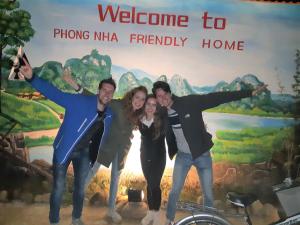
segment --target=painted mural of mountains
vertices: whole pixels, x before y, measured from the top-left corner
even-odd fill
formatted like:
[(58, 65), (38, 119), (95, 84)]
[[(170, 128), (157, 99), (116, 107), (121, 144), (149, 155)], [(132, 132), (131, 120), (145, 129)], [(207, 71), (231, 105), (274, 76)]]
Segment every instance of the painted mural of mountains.
[[(92, 92), (95, 93), (97, 92), (99, 82), (103, 79), (111, 77), (111, 60), (110, 56), (104, 55), (99, 54), (97, 50), (93, 49), (91, 53), (82, 57), (81, 59), (77, 58), (72, 58), (67, 60), (63, 66), (60, 62), (54, 61), (50, 61), (46, 62), (40, 67), (33, 68), (34, 73), (38, 76), (45, 79), (50, 81), (53, 85), (64, 91), (69, 92), (75, 92), (72, 88), (62, 80), (63, 69), (67, 67), (71, 67), (72, 75), (78, 83)], [(7, 82), (7, 85), (5, 82), (5, 89), (9, 92), (14, 92), (16, 91), (21, 92), (34, 91), (31, 87), (27, 82)]]
[[(147, 89), (150, 94), (153, 85), (153, 81), (147, 77), (142, 78), (141, 80), (137, 79), (134, 73), (130, 72), (127, 72), (121, 76), (118, 83), (118, 96), (122, 96), (123, 95), (129, 90), (140, 85), (144, 85)], [(194, 94), (195, 92), (192, 87), (188, 82), (185, 78), (184, 80), (180, 75), (174, 75), (169, 81), (165, 75), (161, 75), (157, 80), (167, 81), (170, 85), (172, 92), (173, 93), (179, 96), (187, 95), (190, 94)]]
[(193, 90), (198, 94), (206, 94), (212, 92), (213, 92), (214, 86), (205, 86), (203, 87), (193, 86)]
[(111, 73), (114, 79), (118, 82), (119, 82), (119, 80), (122, 76), (122, 75), (127, 73), (128, 72), (132, 72), (130, 73), (134, 74), (137, 79), (141, 80), (145, 78), (147, 78), (153, 81), (156, 80), (156, 76), (155, 76), (144, 71), (139, 69), (131, 69), (129, 70), (123, 67), (115, 65), (112, 65), (111, 69)]
[(111, 59), (109, 56), (105, 55), (101, 55), (96, 51), (98, 50), (93, 50), (90, 55), (86, 55), (81, 59), (70, 59), (66, 61), (65, 66), (66, 67), (71, 67), (72, 73), (73, 75), (82, 86), (96, 93), (98, 86), (99, 82), (103, 79), (109, 78), (111, 75)]
[(255, 75), (251, 74), (246, 74), (248, 75), (245, 75), (241, 78), (239, 77), (235, 79), (230, 83), (229, 84), (223, 81), (219, 82), (212, 90), (212, 92), (229, 91), (240, 90), (251, 89), (264, 84), (262, 83), (264, 82), (259, 81), (257, 77)]
[[(64, 91), (74, 92), (71, 87), (62, 80), (61, 76), (63, 72), (63, 68), (67, 67), (71, 68), (73, 77), (84, 87), (94, 93), (97, 93), (98, 84), (100, 80), (107, 78), (113, 75), (117, 82), (117, 86), (116, 97), (121, 97), (129, 90), (137, 86), (142, 85), (146, 86), (150, 94), (151, 92), (153, 81), (160, 80), (168, 82), (174, 94), (180, 96), (192, 94), (204, 94), (212, 92), (253, 89), (259, 85), (263, 84), (254, 74), (247, 74), (241, 77), (238, 77), (229, 83), (221, 81), (214, 86), (198, 87), (193, 86), (185, 79), (181, 75), (177, 74), (168, 79), (166, 75), (162, 75), (157, 78), (141, 70), (135, 69), (130, 71), (122, 67), (112, 65), (111, 58), (106, 55), (102, 55), (96, 50), (92, 50), (90, 54), (83, 56), (81, 59), (75, 58), (68, 59), (64, 65), (55, 61), (49, 61), (45, 63), (40, 67), (34, 68), (34, 72), (39, 76), (50, 81), (56, 86)], [(267, 89), (263, 94), (257, 97), (244, 99), (240, 101), (230, 103), (225, 107), (229, 106), (232, 108), (251, 109), (258, 108), (258, 109), (270, 112), (283, 112), (290, 111), (290, 107), (285, 104), (280, 104), (283, 100), (282, 96), (278, 96), (274, 99), (271, 98), (271, 92)], [(30, 85), (25, 82), (8, 82), (8, 89), (21, 92), (31, 88)], [(288, 105), (292, 104), (290, 100)]]
[(70, 66), (72, 71), (72, 75), (74, 76), (78, 83), (79, 83), (93, 93), (97, 93), (98, 86), (100, 81), (107, 78), (112, 77), (111, 72), (112, 64), (110, 56), (106, 55), (102, 55), (98, 53), (98, 51), (94, 49), (90, 54), (85, 56), (80, 59), (75, 58), (67, 60), (64, 67)]
[(117, 89), (117, 96), (121, 97), (122, 96), (128, 91), (133, 88), (138, 86), (142, 85), (146, 87), (149, 93), (151, 92), (152, 87), (153, 83), (152, 80), (147, 77), (145, 77), (141, 79), (140, 80), (136, 78), (135, 74), (134, 74), (131, 72), (127, 72), (121, 76), (118, 82)]
[[(255, 75), (251, 74), (247, 74), (235, 79), (229, 83), (222, 81), (215, 85), (217, 86), (203, 87), (195, 87), (191, 86), (187, 80), (183, 78), (179, 75), (175, 75), (169, 80), (166, 75), (162, 75), (156, 79), (170, 83), (171, 91), (176, 95), (180, 96), (192, 94), (206, 94), (212, 92), (236, 91), (239, 90), (250, 90), (255, 88), (263, 84)], [(293, 102), (289, 100), (287, 104), (281, 105), (279, 102), (283, 100), (277, 96), (277, 100), (273, 100), (271, 96), (271, 92), (267, 89), (260, 95), (255, 97), (242, 99), (242, 100), (229, 103), (221, 105), (218, 110), (222, 111), (238, 109), (243, 110), (250, 110), (254, 109), (269, 112), (278, 113), (282, 112), (287, 113), (291, 112)], [(141, 80), (137, 79), (132, 72), (128, 72), (122, 75), (118, 83), (118, 96), (123, 96), (125, 92), (136, 86), (143, 85), (147, 87), (150, 94), (153, 82), (150, 79), (144, 78)], [(144, 83), (146, 79), (147, 83)]]
[(40, 77), (50, 81), (53, 84), (60, 89), (64, 91), (74, 92), (72, 88), (68, 84), (63, 81), (61, 77), (63, 73), (63, 68), (70, 67), (73, 76), (79, 84), (86, 88), (95, 93), (98, 87), (99, 81), (106, 78), (110, 77), (111, 61), (110, 57), (106, 55), (100, 55), (96, 50), (92, 50), (91, 54), (85, 56), (80, 59), (76, 58), (72, 58), (67, 60), (63, 66), (60, 62), (53, 61), (49, 61), (45, 63), (41, 66), (33, 69), (35, 74)]

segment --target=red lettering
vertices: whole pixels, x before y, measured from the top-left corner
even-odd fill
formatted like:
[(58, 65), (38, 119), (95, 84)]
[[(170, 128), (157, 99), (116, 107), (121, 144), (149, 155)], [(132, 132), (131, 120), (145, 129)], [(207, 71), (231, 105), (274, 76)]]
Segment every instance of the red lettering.
[(94, 40), (104, 41), (111, 42), (118, 42), (118, 39), (116, 33), (113, 32), (112, 34), (109, 32), (94, 32)]
[(100, 4), (98, 4), (98, 8), (99, 14), (100, 22), (103, 22), (104, 21), (106, 17), (108, 12), (109, 12), (110, 16), (112, 22), (115, 22), (118, 16), (120, 7), (118, 6), (116, 13), (114, 13), (111, 5), (107, 6), (105, 13), (103, 15), (102, 5)]
[(118, 39), (116, 33), (114, 33), (113, 32), (112, 37), (110, 41), (114, 42), (112, 41), (117, 42), (118, 42)]
[(144, 13), (137, 13), (137, 24), (146, 24), (146, 21), (142, 22), (140, 18), (142, 14), (144, 16), (148, 14)]
[(237, 50), (242, 51), (244, 50), (244, 41), (238, 41), (238, 45)]
[(121, 11), (120, 14), (120, 22), (123, 23), (130, 23), (130, 12), (126, 11)]
[(156, 36), (156, 40), (155, 41), (158, 45), (162, 45), (163, 43), (163, 37), (162, 36), (160, 37)]
[(132, 22), (134, 25), (135, 21), (135, 7), (133, 7), (132, 10)]
[(73, 30), (64, 29), (54, 28), (54, 38), (69, 39), (82, 39), (86, 40), (89, 39), (89, 31)]
[[(216, 40), (213, 42), (213, 46), (217, 49), (221, 48), (223, 44), (221, 40)], [(217, 46), (217, 44), (218, 44), (218, 45)]]
[(231, 46), (227, 40), (225, 42), (225, 46), (224, 47), (225, 49), (234, 50), (235, 48), (235, 42), (234, 40), (231, 44)]
[(177, 26), (180, 27), (187, 27), (188, 26), (188, 22), (189, 18), (188, 16), (180, 15), (178, 17), (178, 21)]
[(154, 35), (149, 35), (148, 38), (148, 43), (150, 44), (154, 44)]
[(162, 22), (160, 22), (164, 25), (166, 24), (168, 26), (175, 26), (176, 24), (176, 17), (175, 15), (163, 14), (162, 15)]
[(164, 45), (171, 45), (172, 43), (172, 37), (168, 36), (165, 36), (164, 41)]
[[(224, 18), (215, 18), (214, 23), (214, 28), (217, 29), (224, 30), (226, 25), (226, 19)], [(218, 24), (218, 21), (221, 21), (221, 25), (219, 28)]]
[(136, 34), (130, 34), (130, 43), (134, 42), (132, 41), (135, 40), (136, 40)]
[(205, 48), (205, 45), (207, 45), (207, 48), (210, 48), (210, 41), (211, 43), (210, 38), (207, 43), (205, 39), (203, 39), (202, 42), (202, 48)]
[(66, 29), (64, 30), (61, 29), (61, 38), (66, 38), (67, 40), (68, 36), (68, 31)]
[(144, 39), (145, 39), (144, 35), (140, 34), (138, 34), (137, 41), (137, 43), (141, 42), (144, 43)]
[[(203, 22), (203, 28), (206, 29), (210, 29), (214, 28), (215, 29), (224, 30), (226, 26), (226, 19), (224, 18), (219, 17), (215, 18), (211, 17), (208, 16), (208, 12), (204, 12), (204, 15), (202, 16)], [(208, 25), (209, 20), (210, 20), (213, 19), (213, 27)], [(220, 21), (221, 23), (218, 22)]]
[[(209, 40), (203, 39), (202, 42), (202, 48), (212, 48), (216, 49), (233, 50), (243, 51), (244, 49), (244, 41), (232, 41), (224, 40), (226, 41), (220, 40), (213, 40), (207, 39)], [(212, 42), (212, 46), (210, 45)]]
[(156, 26), (160, 25), (163, 26), (170, 26), (187, 27), (189, 19), (188, 16), (182, 15), (162, 14), (156, 13), (150, 12), (152, 13), (142, 12), (136, 12), (136, 8), (132, 6), (131, 11), (129, 11), (120, 9), (120, 5), (119, 7), (118, 5), (116, 10), (114, 10), (112, 5), (108, 5), (105, 9), (101, 4), (98, 4), (98, 5), (99, 16), (100, 22), (104, 22), (109, 16), (112, 22), (129, 23), (136, 24), (134, 23), (141, 24), (146, 24)]
[(169, 46), (180, 47), (184, 47), (187, 37), (181, 37), (163, 36), (159, 36), (152, 34), (146, 35), (148, 34), (136, 34), (132, 33), (131, 35), (130, 33), (130, 43), (142, 44), (147, 45), (160, 45)]
[(55, 39), (57, 35), (60, 34), (60, 29), (56, 28), (54, 28), (54, 37)]
[(102, 40), (106, 41), (104, 40), (110, 40), (110, 33), (108, 33), (102, 32)]
[(152, 25), (158, 25), (160, 21), (159, 20), (159, 14), (155, 13), (150, 13), (149, 16), (149, 24)]
[(212, 17), (208, 17), (208, 12), (204, 12), (204, 14), (202, 18), (203, 20), (203, 28), (206, 29), (210, 29), (213, 28), (207, 25), (208, 20), (214, 18)]

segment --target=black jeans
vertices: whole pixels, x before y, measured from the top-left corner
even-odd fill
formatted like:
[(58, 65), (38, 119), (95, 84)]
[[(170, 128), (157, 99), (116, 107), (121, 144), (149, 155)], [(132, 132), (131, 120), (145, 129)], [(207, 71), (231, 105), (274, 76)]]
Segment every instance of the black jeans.
[(141, 154), (141, 160), (142, 170), (145, 178), (147, 182), (147, 198), (149, 210), (159, 210), (161, 203), (161, 192), (160, 185), (162, 176), (165, 168), (166, 162), (166, 155), (160, 155), (157, 157), (152, 157), (152, 159), (147, 158), (144, 154)]

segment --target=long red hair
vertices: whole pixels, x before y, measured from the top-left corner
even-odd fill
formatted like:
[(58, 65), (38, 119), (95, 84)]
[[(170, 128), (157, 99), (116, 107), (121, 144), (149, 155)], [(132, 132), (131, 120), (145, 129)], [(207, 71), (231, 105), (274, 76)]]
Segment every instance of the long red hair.
[(122, 100), (123, 101), (125, 114), (129, 121), (135, 125), (137, 125), (142, 115), (144, 110), (144, 106), (140, 109), (134, 111), (132, 104), (132, 100), (134, 95), (138, 92), (140, 91), (145, 93), (145, 95), (146, 97), (148, 92), (145, 86), (139, 86), (132, 89), (126, 93), (125, 94)]

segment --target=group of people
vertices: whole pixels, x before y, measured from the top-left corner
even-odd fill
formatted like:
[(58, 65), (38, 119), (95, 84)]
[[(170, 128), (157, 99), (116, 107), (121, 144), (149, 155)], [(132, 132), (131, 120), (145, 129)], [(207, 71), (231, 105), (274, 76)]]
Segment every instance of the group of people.
[[(204, 206), (213, 207), (213, 192), (212, 161), (210, 150), (213, 145), (212, 137), (206, 130), (202, 115), (202, 111), (227, 102), (238, 100), (261, 93), (265, 86), (260, 87), (254, 90), (226, 92), (219, 92), (203, 95), (191, 95), (179, 97), (172, 94), (169, 84), (163, 81), (158, 81), (153, 84), (152, 94), (148, 94), (147, 89), (143, 86), (136, 87), (129, 91), (120, 99), (112, 99), (116, 88), (115, 81), (111, 78), (102, 80), (99, 84), (98, 92), (96, 95), (83, 88), (73, 80), (70, 69), (65, 69), (63, 77), (78, 93), (74, 94), (66, 93), (61, 91), (46, 81), (33, 74), (31, 67), (26, 60), (20, 70), (22, 74), (31, 85), (49, 99), (65, 108), (65, 115), (64, 119), (53, 144), (54, 151), (53, 156), (53, 185), (50, 200), (49, 220), (52, 225), (59, 224), (59, 215), (68, 166), (72, 162), (74, 170), (74, 183), (72, 221), (73, 225), (84, 225), (81, 219), (85, 189), (101, 166), (109, 167), (111, 163), (111, 177), (109, 197), (109, 209), (107, 215), (114, 223), (120, 223), (122, 218), (116, 210), (116, 201), (119, 179), (121, 172), (124, 167), (127, 155), (131, 146), (132, 130), (139, 129), (141, 136), (140, 156), (143, 173), (147, 182), (147, 196), (148, 210), (146, 216), (141, 220), (141, 225), (155, 224), (173, 224), (176, 211), (176, 203), (178, 199), (188, 172), (192, 165), (196, 167), (200, 180), (204, 197)], [(172, 180), (172, 187), (169, 194), (165, 222), (159, 221), (159, 213), (161, 202), (161, 190), (160, 185), (166, 163), (166, 153), (165, 138), (168, 146), (168, 154), (171, 160), (176, 154)]]

